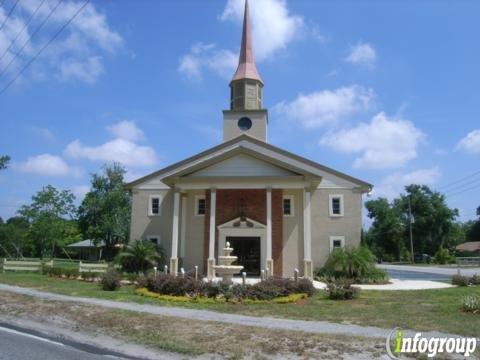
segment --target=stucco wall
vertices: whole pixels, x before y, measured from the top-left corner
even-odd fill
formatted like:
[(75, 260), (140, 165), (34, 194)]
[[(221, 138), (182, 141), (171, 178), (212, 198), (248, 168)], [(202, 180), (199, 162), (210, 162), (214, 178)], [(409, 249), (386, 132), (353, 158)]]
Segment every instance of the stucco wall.
[(203, 273), (204, 262), (203, 258), (204, 256), (203, 250), (204, 232), (204, 219), (205, 215), (199, 216), (195, 216), (195, 197), (201, 195), (205, 195), (205, 190), (198, 190), (196, 191), (189, 191), (184, 195), (187, 199), (186, 224), (185, 228), (186, 232), (185, 237), (186, 242), (185, 251), (185, 256), (182, 260), (182, 266), (188, 271), (192, 269), (196, 264), (199, 268), (199, 272)]
[[(132, 216), (130, 237), (130, 241), (142, 239), (146, 239), (150, 236), (160, 236), (160, 243), (165, 250), (168, 257), (170, 256), (171, 252), (172, 223), (173, 221), (172, 215), (173, 203), (173, 192), (170, 190), (134, 190), (132, 200)], [(148, 216), (149, 202), (150, 195), (158, 195), (162, 198), (160, 206), (161, 210), (160, 215), (152, 216)]]
[[(360, 244), (362, 220), (362, 212), (361, 194), (350, 190), (318, 189), (312, 193), (311, 205), (312, 247), (312, 258), (314, 268), (322, 266), (330, 253), (330, 236), (345, 236), (345, 246), (356, 246)], [(173, 194), (172, 190), (135, 190), (133, 194), (132, 213), (131, 239), (145, 239), (150, 235), (159, 235), (163, 246), (169, 259), (171, 252)], [(282, 264), (283, 276), (291, 276), (295, 268), (302, 270), (304, 254), (303, 249), (303, 191), (299, 189), (284, 189), (283, 196), (292, 195), (294, 200), (294, 216), (290, 217), (283, 216), (281, 227), (283, 235)], [(186, 238), (185, 256), (180, 263), (188, 271), (198, 264), (200, 272), (204, 273), (205, 260), (208, 250), (208, 219), (203, 216), (195, 216), (195, 196), (205, 194), (205, 190), (189, 191), (185, 194), (187, 206), (186, 213), (185, 240)], [(343, 194), (344, 202), (344, 217), (330, 217), (329, 210), (329, 194)], [(162, 196), (160, 216), (148, 216), (148, 205), (150, 195), (158, 195)], [(265, 205), (263, 191), (261, 196), (254, 197), (255, 201), (249, 203), (256, 202), (262, 216), (255, 216), (255, 211), (246, 215), (264, 222), (264, 209)], [(235, 213), (224, 219), (217, 213), (217, 222), (224, 222), (239, 215)], [(217, 201), (217, 211), (221, 209), (223, 214), (228, 207), (220, 207), (222, 201)], [(179, 257), (182, 236), (180, 219)]]
[(293, 272), (295, 268), (302, 269), (303, 259), (303, 203), (302, 198), (303, 194), (302, 190), (289, 189), (283, 191), (283, 196), (293, 196), (294, 216), (283, 216), (283, 276), (292, 276)]
[[(324, 189), (319, 189), (314, 192), (311, 200), (312, 248), (312, 258), (314, 268), (322, 266), (326, 260), (330, 252), (330, 236), (345, 236), (345, 246), (357, 246), (360, 244), (362, 223), (362, 201), (361, 194), (348, 190)], [(340, 217), (331, 217), (329, 213), (329, 194), (343, 194), (344, 200), (344, 216)]]

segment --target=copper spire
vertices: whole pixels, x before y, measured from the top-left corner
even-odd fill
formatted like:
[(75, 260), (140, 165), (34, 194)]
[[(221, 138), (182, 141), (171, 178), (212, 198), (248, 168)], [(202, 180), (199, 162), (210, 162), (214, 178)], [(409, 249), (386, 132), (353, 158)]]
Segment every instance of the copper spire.
[(257, 80), (263, 83), (257, 71), (254, 57), (252, 39), (250, 21), (249, 11), (248, 0), (245, 1), (245, 6), (242, 37), (241, 48), (239, 59), (239, 63), (236, 71), (232, 80), (247, 79)]

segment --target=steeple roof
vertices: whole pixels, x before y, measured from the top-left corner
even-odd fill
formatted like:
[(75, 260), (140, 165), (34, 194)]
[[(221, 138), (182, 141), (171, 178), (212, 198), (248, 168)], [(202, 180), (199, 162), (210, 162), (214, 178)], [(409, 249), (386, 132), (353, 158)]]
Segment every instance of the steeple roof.
[(248, 0), (245, 0), (245, 7), (243, 25), (241, 48), (239, 59), (239, 63), (236, 71), (233, 77), (232, 81), (243, 79), (248, 79), (257, 80), (263, 83), (258, 72), (256, 68), (254, 56), (251, 29), (249, 11)]

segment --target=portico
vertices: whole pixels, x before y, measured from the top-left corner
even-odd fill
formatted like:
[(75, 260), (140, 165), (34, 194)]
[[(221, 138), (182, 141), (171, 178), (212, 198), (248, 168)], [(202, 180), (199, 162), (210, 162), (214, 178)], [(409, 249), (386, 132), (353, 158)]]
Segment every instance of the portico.
[(260, 267), (269, 276), (283, 276), (282, 262), (283, 254), (283, 189), (295, 189), (303, 192), (303, 224), (298, 224), (303, 226), (303, 265), (299, 269), (307, 277), (312, 277), (311, 244), (311, 235), (310, 188), (317, 185), (321, 179), (311, 177), (307, 180), (302, 176), (281, 176), (265, 178), (237, 177), (201, 178), (191, 175), (186, 178), (176, 178), (175, 184), (171, 184), (175, 189), (172, 205), (173, 216), (172, 220), (170, 266), (170, 272), (177, 275), (179, 262), (177, 249), (181, 248), (184, 256), (189, 252), (189, 241), (186, 235), (188, 225), (183, 217), (189, 210), (185, 209), (186, 203), (186, 194), (190, 191), (204, 194), (205, 198), (204, 231), (204, 257), (203, 261), (206, 265), (206, 276), (211, 279), (215, 276), (214, 267), (217, 263), (217, 258), (228, 237), (245, 238), (259, 237), (260, 241)]

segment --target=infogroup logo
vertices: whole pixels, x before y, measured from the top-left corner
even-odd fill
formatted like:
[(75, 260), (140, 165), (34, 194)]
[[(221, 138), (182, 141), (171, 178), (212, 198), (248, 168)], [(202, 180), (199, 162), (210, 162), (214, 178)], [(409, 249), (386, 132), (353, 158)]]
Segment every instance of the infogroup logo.
[(389, 356), (393, 359), (399, 359), (397, 356), (403, 353), (412, 353), (427, 354), (427, 357), (431, 358), (440, 353), (459, 354), (468, 357), (475, 352), (477, 345), (477, 339), (473, 337), (426, 337), (422, 336), (422, 333), (416, 333), (414, 337), (406, 337), (401, 328), (395, 328), (388, 334), (386, 341), (386, 349)]

